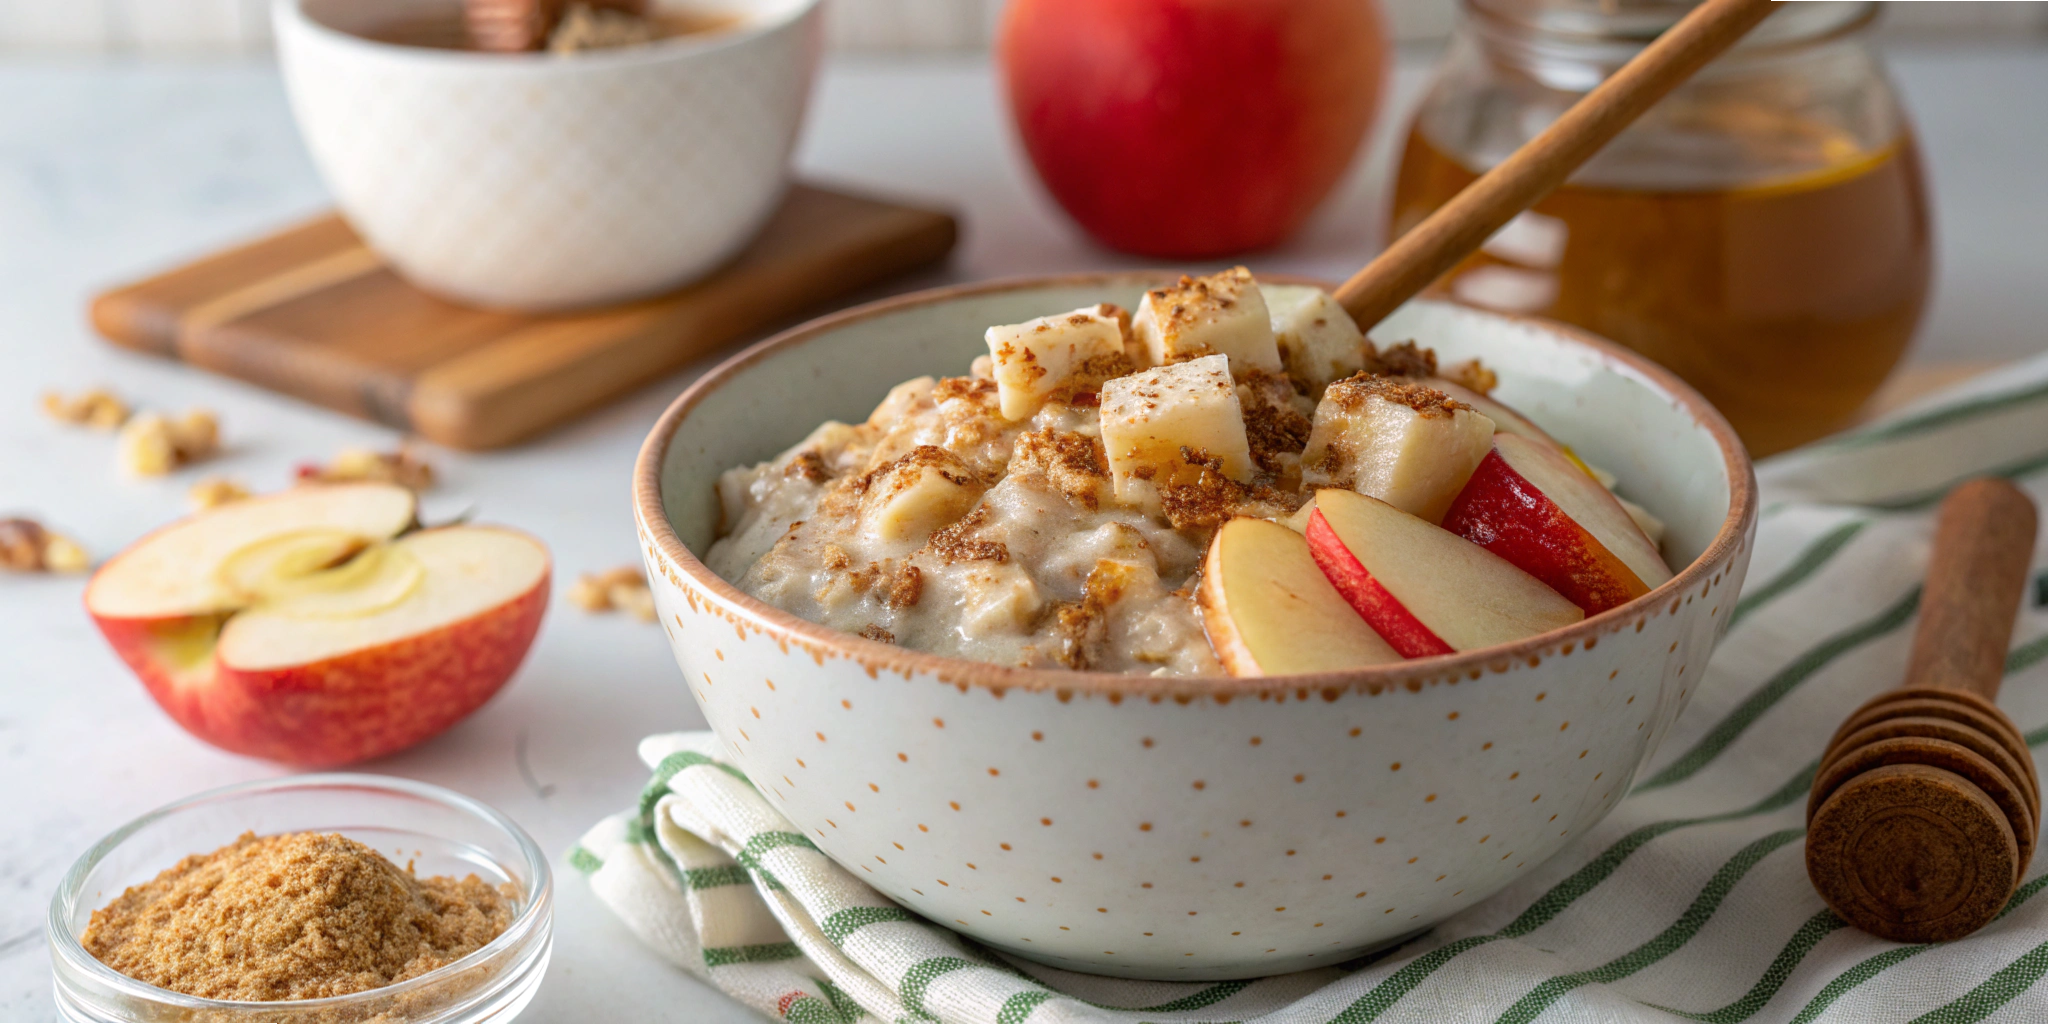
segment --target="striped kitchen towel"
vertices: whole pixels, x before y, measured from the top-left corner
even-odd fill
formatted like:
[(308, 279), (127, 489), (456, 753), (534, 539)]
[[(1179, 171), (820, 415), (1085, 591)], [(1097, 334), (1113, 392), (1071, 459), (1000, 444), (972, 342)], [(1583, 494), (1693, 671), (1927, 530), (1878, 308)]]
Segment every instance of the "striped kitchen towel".
[[(2048, 499), (2048, 357), (2040, 357), (1920, 403), (1877, 424), (1770, 461), (1758, 469), (1766, 502), (1748, 584), (1703, 684), (1628, 798), (1599, 827), (1511, 886), (1397, 950), (1363, 962), (1252, 981), (1205, 984), (1116, 981), (1012, 961), (901, 909), (823, 856), (725, 763), (707, 732), (648, 738), (639, 754), (656, 771), (637, 808), (599, 824), (570, 856), (598, 894), (647, 944), (761, 1013), (803, 1024), (909, 1023), (1014, 1024), (1265, 1021), (1322, 1024), (1578, 1021), (1957, 1022), (2048, 1020), (2048, 864), (2041, 862), (1996, 923), (1952, 945), (1896, 945), (1848, 928), (1823, 905), (1806, 880), (1801, 849), (1804, 801), (1823, 741), (1853, 706), (1899, 681), (1912, 631), (1935, 503), (1950, 485), (1975, 474), (2003, 474)], [(2009, 659), (2002, 703), (2036, 746), (2048, 742), (2048, 573), (2035, 573)]]

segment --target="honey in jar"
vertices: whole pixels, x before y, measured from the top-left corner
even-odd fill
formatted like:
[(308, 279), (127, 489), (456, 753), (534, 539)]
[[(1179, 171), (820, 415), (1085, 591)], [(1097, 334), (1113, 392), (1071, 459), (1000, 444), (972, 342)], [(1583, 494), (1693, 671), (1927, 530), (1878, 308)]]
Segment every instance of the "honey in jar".
[[(1911, 137), (1874, 56), (1861, 40), (1866, 5), (1802, 4), (1785, 7), (1836, 10), (1773, 16), (1746, 42), (1660, 104), (1557, 191), (1525, 213), (1437, 283), (1437, 291), (1475, 304), (1561, 319), (1643, 352), (1691, 382), (1731, 420), (1755, 455), (1771, 454), (1847, 426), (1905, 352), (1921, 316), (1931, 281), (1931, 232), (1921, 168)], [(1391, 222), (1396, 234), (1412, 226), (1525, 140), (1684, 9), (1681, 4), (1578, 6), (1546, 0), (1468, 0), (1464, 22), (1408, 137), (1399, 170)]]

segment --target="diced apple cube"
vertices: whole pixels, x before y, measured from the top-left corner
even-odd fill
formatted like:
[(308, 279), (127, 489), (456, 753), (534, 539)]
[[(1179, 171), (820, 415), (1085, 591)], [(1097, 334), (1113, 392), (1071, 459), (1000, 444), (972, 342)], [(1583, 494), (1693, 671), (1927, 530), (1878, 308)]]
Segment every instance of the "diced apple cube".
[(955, 454), (934, 446), (922, 445), (872, 474), (861, 500), (861, 519), (872, 535), (883, 542), (921, 541), (933, 531), (960, 519), (976, 504), (986, 487), (976, 472)]
[(1124, 353), (1123, 328), (1117, 307), (1103, 304), (1014, 324), (989, 327), (985, 336), (993, 362), (992, 376), (998, 386), (1001, 415), (1012, 421), (1027, 419), (1058, 388), (1090, 363), (1120, 362)]
[(1193, 470), (1182, 450), (1219, 460), (1224, 474), (1243, 483), (1252, 479), (1253, 465), (1238, 397), (1224, 355), (1214, 355), (1142, 371), (1106, 382), (1101, 393), (1100, 422), (1102, 439), (1118, 496), (1128, 497), (1131, 480), (1144, 478), (1159, 484), (1173, 483)]
[(1319, 396), (1329, 383), (1349, 377), (1363, 370), (1367, 341), (1347, 312), (1322, 290), (1305, 286), (1271, 285), (1261, 286), (1280, 355), (1288, 375), (1312, 396)]
[(1240, 375), (1251, 369), (1280, 374), (1283, 368), (1266, 304), (1259, 287), (1247, 269), (1239, 267), (1201, 278), (1182, 277), (1177, 285), (1147, 291), (1133, 320), (1133, 331), (1152, 365), (1165, 365), (1213, 355), (1227, 356), (1232, 372)]
[(1388, 377), (1358, 376), (1331, 384), (1317, 408), (1311, 434), (1302, 459), (1304, 485), (1311, 487), (1337, 487), (1372, 496), (1431, 523), (1437, 523), (1492, 446), (1494, 424), (1486, 416), (1432, 388)]

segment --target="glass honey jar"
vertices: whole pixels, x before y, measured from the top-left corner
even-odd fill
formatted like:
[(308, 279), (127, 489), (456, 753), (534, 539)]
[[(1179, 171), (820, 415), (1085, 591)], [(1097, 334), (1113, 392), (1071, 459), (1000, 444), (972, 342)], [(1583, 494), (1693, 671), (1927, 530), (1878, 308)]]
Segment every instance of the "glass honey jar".
[[(1931, 229), (1925, 183), (1908, 120), (1867, 37), (1874, 4), (1813, 2), (1784, 4), (1736, 47), (1681, 86), (1580, 169), (1566, 185), (1516, 219), (1433, 287), (1473, 304), (1561, 319), (1641, 351), (1683, 376), (1724, 412), (1756, 455), (1771, 454), (1847, 426), (1902, 356), (1921, 317), (1932, 279)], [(1463, 0), (1460, 22), (1411, 127), (1398, 171), (1391, 221), (1394, 234), (1405, 231), (1539, 131), (1691, 8), (1684, 0)]]

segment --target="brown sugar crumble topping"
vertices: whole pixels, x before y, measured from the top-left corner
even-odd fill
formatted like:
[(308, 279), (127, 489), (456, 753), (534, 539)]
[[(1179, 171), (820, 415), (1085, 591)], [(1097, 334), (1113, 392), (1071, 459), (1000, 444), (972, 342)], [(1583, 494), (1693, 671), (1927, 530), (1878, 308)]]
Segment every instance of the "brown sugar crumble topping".
[(1443, 371), (1444, 377), (1481, 395), (1489, 395), (1499, 382), (1497, 374), (1477, 359), (1470, 359), (1454, 365)]
[[(1279, 456), (1300, 454), (1305, 448), (1312, 429), (1312, 419), (1287, 402), (1276, 399), (1276, 394), (1296, 395), (1298, 391), (1286, 378), (1252, 371), (1239, 391), (1242, 415), (1252, 458), (1262, 471), (1269, 474), (1279, 474), (1285, 469)], [(1284, 390), (1276, 392), (1273, 384)]]
[(1441, 378), (1435, 354), (1411, 341), (1377, 348), (1329, 298), (1297, 285), (1261, 289), (1247, 269), (1237, 268), (1146, 292), (1135, 313), (1101, 304), (988, 328), (985, 348), (959, 377), (919, 376), (896, 385), (861, 421), (823, 423), (776, 459), (729, 468), (718, 481), (721, 527), (704, 560), (709, 568), (759, 600), (821, 625), (910, 649), (998, 664), (1181, 676), (1215, 675), (1223, 670), (1194, 597), (1216, 531), (1234, 517), (1286, 520), (1335, 477), (1320, 464), (1362, 444), (1404, 458), (1398, 445), (1370, 446), (1374, 433), (1410, 429), (1408, 413), (1376, 404), (1342, 430), (1318, 430), (1323, 416), (1378, 398), (1433, 420), (1467, 409), (1443, 389), (1492, 387), (1491, 374), (1475, 363), (1459, 364)]
[(1402, 377), (1429, 377), (1437, 375), (1437, 361), (1433, 350), (1419, 347), (1416, 342), (1410, 340), (1382, 349), (1375, 350), (1368, 347), (1365, 362), (1365, 373)]
[(927, 542), (924, 550), (932, 552), (948, 564), (975, 561), (1007, 562), (1009, 557), (1008, 547), (1000, 541), (971, 539), (970, 535), (989, 521), (990, 515), (986, 506), (978, 506), (962, 519), (933, 533)]
[(1098, 509), (1111, 479), (1105, 451), (1099, 439), (1048, 427), (1019, 437), (1014, 447), (1009, 472), (1014, 473), (1035, 471), (1043, 475), (1051, 487), (1075, 505), (1092, 511)]
[(1369, 374), (1360, 375), (1330, 384), (1325, 394), (1325, 402), (1335, 402), (1340, 409), (1357, 410), (1369, 399), (1376, 398), (1406, 406), (1425, 418), (1449, 417), (1455, 411), (1472, 411), (1472, 406), (1453, 399), (1440, 390), (1391, 377)]
[(492, 886), (475, 876), (417, 878), (366, 845), (337, 834), (304, 833), (261, 837), (249, 833), (212, 853), (191, 855), (147, 883), (130, 888), (93, 915), (81, 943), (94, 957), (122, 974), (159, 987), (201, 998), (265, 1002), (333, 997), (371, 990), (420, 976), (476, 952), (504, 932), (514, 919), (517, 890), (512, 885)]

